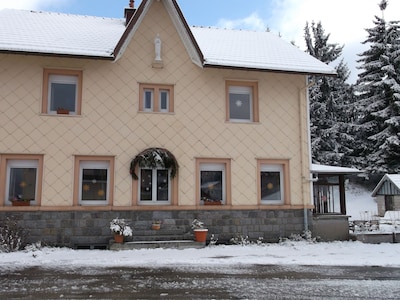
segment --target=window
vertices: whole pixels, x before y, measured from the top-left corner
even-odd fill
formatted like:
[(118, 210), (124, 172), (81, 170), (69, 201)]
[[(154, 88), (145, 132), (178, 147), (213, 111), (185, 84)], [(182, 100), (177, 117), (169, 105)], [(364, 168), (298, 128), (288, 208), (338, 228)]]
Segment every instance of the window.
[(141, 168), (139, 174), (139, 200), (141, 204), (169, 204), (171, 196), (171, 188), (170, 171), (167, 169), (151, 168)]
[(258, 166), (259, 170), (259, 197), (262, 204), (284, 204), (288, 203), (288, 175), (287, 177), (288, 169), (288, 163), (284, 161), (282, 163), (275, 161), (260, 161)]
[(0, 174), (0, 178), (4, 178), (0, 184), (0, 190), (4, 191), (3, 198), (5, 201), (0, 201), (7, 205), (11, 205), (13, 200), (29, 200), (31, 205), (36, 205), (40, 204), (41, 193), (42, 171), (43, 157), (39, 155), (2, 155), (0, 165), (1, 165)]
[(87, 205), (108, 205), (112, 203), (113, 187), (113, 171), (114, 167), (112, 158), (103, 157), (76, 157), (75, 174), (75, 191), (74, 204)]
[(44, 69), (43, 94), (42, 113), (53, 114), (66, 114), (77, 115), (81, 114), (82, 76), (82, 71), (62, 70), (54, 70)]
[(206, 205), (207, 204), (226, 204), (230, 203), (230, 159), (197, 159), (197, 192), (199, 203)]
[(140, 93), (139, 98), (140, 96), (139, 110), (145, 112), (165, 112), (163, 113), (173, 112), (174, 108), (174, 99), (173, 92), (174, 94), (174, 89), (173, 85), (160, 85), (144, 84), (140, 84)]
[(257, 82), (250, 82), (230, 81), (226, 81), (227, 107), (227, 115), (226, 117), (227, 121), (240, 122), (259, 122), (258, 111), (258, 86)]

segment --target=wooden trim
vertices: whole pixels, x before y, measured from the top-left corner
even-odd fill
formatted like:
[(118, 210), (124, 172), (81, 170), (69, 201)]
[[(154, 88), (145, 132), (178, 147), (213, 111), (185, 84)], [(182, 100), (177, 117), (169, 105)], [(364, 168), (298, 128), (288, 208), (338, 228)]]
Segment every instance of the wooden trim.
[(200, 164), (225, 164), (225, 194), (226, 196), (225, 203), (220, 206), (213, 206), (212, 209), (223, 209), (232, 205), (231, 188), (231, 158), (196, 158), (195, 167), (195, 178), (196, 182), (195, 195), (196, 207), (205, 207), (209, 209), (212, 207), (210, 206), (206, 206), (200, 205)]
[[(256, 178), (257, 186), (257, 200), (260, 206), (265, 206), (269, 208), (276, 207), (283, 207), (291, 204), (290, 189), (290, 183), (289, 164), (289, 160), (281, 159), (257, 159), (257, 174)], [(261, 165), (281, 165), (283, 168), (284, 199), (283, 204), (280, 205), (275, 203), (271, 204), (266, 204), (261, 202)]]
[(0, 154), (0, 207), (6, 205), (5, 193), (6, 189), (7, 163), (8, 160), (37, 160), (38, 162), (37, 190), (36, 191), (36, 207), (41, 205), (42, 194), (43, 176), (43, 166), (44, 156), (41, 154)]
[(104, 207), (113, 206), (114, 198), (114, 188), (115, 166), (115, 156), (94, 156), (76, 155), (74, 163), (74, 177), (73, 200), (73, 207), (82, 206), (89, 207), (93, 209), (97, 207), (103, 207), (103, 206), (96, 205), (90, 206), (92, 205), (84, 205), (79, 203), (79, 190), (80, 182), (79, 184), (80, 170), (80, 163), (86, 161), (102, 161), (109, 162), (109, 171), (110, 169), (109, 176), (110, 176), (109, 183), (109, 198), (106, 205)]
[(253, 119), (249, 122), (254, 123), (260, 122), (259, 121), (259, 102), (258, 83), (257, 81), (235, 80), (226, 80), (225, 83), (226, 106), (226, 121), (230, 122), (229, 95), (229, 87), (234, 86), (244, 87), (248, 87), (252, 89), (252, 109)]
[(42, 103), (41, 112), (44, 114), (48, 114), (48, 100), (49, 102), (48, 95), (49, 91), (48, 89), (49, 79), (50, 75), (58, 75), (75, 76), (78, 78), (77, 91), (77, 100), (76, 115), (81, 115), (82, 100), (83, 78), (83, 72), (80, 70), (57, 69), (49, 69), (45, 68), (43, 72), (43, 76), (42, 97)]
[(144, 108), (143, 98), (144, 96), (144, 90), (146, 89), (150, 89), (154, 91), (153, 94), (153, 112), (165, 113), (160, 111), (159, 104), (159, 94), (160, 90), (168, 90), (169, 92), (169, 101), (168, 106), (169, 104), (168, 112), (170, 113), (174, 112), (174, 85), (172, 84), (155, 84), (143, 83), (139, 83), (139, 111), (142, 112), (152, 112), (150, 111), (145, 111)]

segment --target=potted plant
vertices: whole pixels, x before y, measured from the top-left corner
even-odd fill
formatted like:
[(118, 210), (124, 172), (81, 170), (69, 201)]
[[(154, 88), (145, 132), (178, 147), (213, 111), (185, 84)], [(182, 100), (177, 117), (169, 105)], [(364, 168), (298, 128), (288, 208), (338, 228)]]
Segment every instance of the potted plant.
[(65, 109), (61, 107), (57, 108), (57, 114), (69, 114), (69, 110), (67, 109)]
[(218, 200), (210, 199), (206, 197), (202, 197), (201, 200), (202, 200), (204, 205), (222, 205), (222, 201), (220, 200)]
[(191, 226), (194, 232), (195, 240), (198, 242), (206, 242), (206, 241), (208, 230), (207, 228), (204, 228), (204, 223), (198, 220), (199, 219), (194, 219)]
[(22, 195), (19, 195), (10, 200), (12, 204), (12, 206), (30, 206), (30, 201), (35, 200), (33, 199), (27, 199), (22, 197)]
[(127, 223), (125, 219), (114, 218), (110, 223), (110, 229), (114, 234), (114, 241), (117, 243), (123, 243), (124, 237), (127, 236), (132, 236), (132, 230), (128, 224)]
[(159, 220), (153, 220), (151, 228), (153, 230), (160, 230), (161, 226), (161, 221)]

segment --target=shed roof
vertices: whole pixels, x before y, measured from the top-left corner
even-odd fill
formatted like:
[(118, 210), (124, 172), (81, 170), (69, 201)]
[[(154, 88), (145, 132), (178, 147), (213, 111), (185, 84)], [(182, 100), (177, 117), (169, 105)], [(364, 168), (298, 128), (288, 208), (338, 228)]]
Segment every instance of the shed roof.
[[(10, 52), (49, 55), (62, 55), (115, 60), (123, 54), (125, 47), (129, 44), (154, 0), (143, 0), (129, 23), (125, 27), (125, 19), (117, 19), (35, 11), (5, 9), (0, 11), (0, 52)], [(310, 74), (336, 74), (334, 68), (318, 60), (277, 36), (269, 32), (260, 32), (194, 27), (189, 28), (176, 0), (164, 0), (163, 3), (171, 18), (192, 61), (201, 67), (240, 68)]]
[(375, 188), (372, 193), (372, 196), (375, 197), (378, 195), (400, 195), (400, 174), (385, 174)]
[(356, 174), (361, 173), (361, 171), (357, 169), (353, 168), (334, 166), (322, 165), (316, 164), (312, 164), (310, 169), (311, 173), (320, 174), (333, 174), (337, 175), (344, 174)]

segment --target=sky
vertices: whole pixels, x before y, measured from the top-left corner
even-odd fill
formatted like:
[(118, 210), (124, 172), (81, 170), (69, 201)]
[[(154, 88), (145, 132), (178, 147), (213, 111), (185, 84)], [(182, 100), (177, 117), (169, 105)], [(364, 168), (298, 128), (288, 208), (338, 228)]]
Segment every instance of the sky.
[[(382, 0), (338, 0), (332, 1), (308, 0), (177, 0), (189, 25), (218, 27), (225, 28), (263, 31), (268, 29), (273, 32), (280, 35), (289, 42), (294, 41), (299, 48), (305, 51), (304, 40), (304, 29), (306, 22), (321, 22), (326, 34), (330, 34), (329, 42), (344, 45), (343, 58), (348, 65), (352, 74), (348, 82), (354, 83), (357, 77), (358, 55), (363, 52), (367, 46), (361, 44), (367, 37), (365, 29), (374, 27), (373, 21), (375, 15), (382, 16), (378, 3)], [(129, 0), (0, 0), (0, 9), (7, 8), (28, 9), (118, 18), (123, 18), (123, 8), (128, 6)], [(389, 0), (389, 4), (385, 12), (386, 21), (400, 20), (400, 0)], [(135, 8), (139, 5), (142, 0), (135, 0)]]

